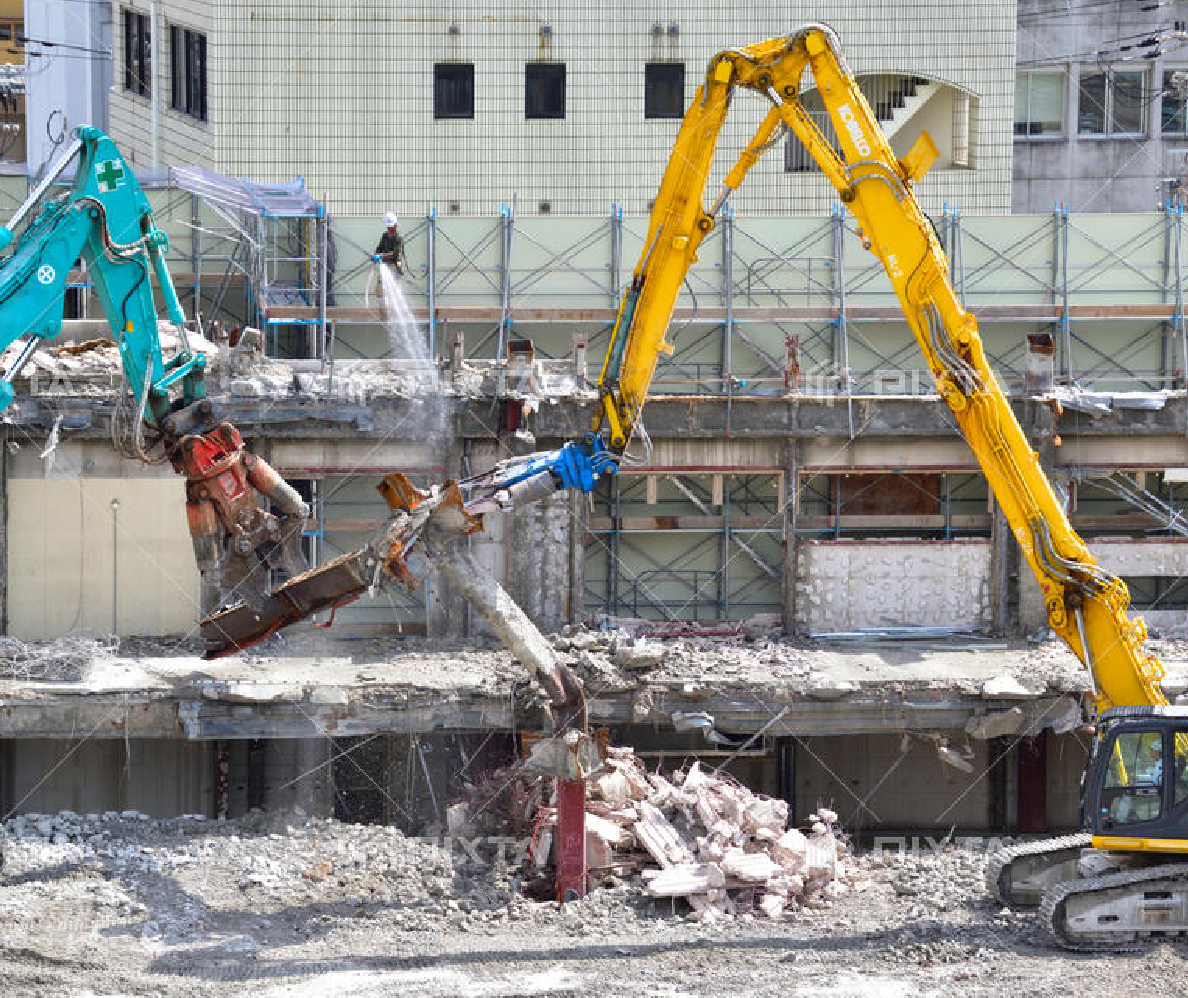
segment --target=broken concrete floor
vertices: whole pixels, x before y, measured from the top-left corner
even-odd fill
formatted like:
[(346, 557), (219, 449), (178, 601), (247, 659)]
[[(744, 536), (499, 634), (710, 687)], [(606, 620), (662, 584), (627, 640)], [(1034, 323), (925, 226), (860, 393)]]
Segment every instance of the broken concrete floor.
[[(984, 893), (981, 870), (988, 847), (946, 847), (926, 838), (888, 852), (858, 852), (844, 862), (857, 887), (756, 916), (743, 909), (726, 922), (692, 920), (698, 909), (679, 897), (649, 898), (640, 870), (613, 872), (589, 898), (561, 909), (520, 895), (518, 856), (495, 841), (407, 838), (397, 829), (270, 813), (222, 822), (194, 816), (161, 820), (132, 813), (20, 815), (10, 819), (0, 927), (0, 986), (11, 995), (225, 995), (228, 984), (249, 983), (260, 995), (347, 994), (516, 996), (609, 993), (655, 996), (750, 995), (1038, 995), (1120, 992), (1140, 973), (1145, 985), (1175, 993), (1188, 945), (1164, 941), (1145, 953), (1086, 958), (1055, 951), (1030, 918), (1000, 911)], [(191, 646), (149, 641), (100, 646), (80, 668), (74, 647), (37, 655), (38, 678), (19, 649), (0, 664), (0, 720), (11, 738), (25, 726), (64, 726), (106, 709), (131, 731), (175, 738), (209, 737), (216, 729), (308, 730), (312, 720), (340, 731), (480, 729), (532, 716), (537, 698), (505, 651), (422, 641), (341, 642), (321, 635), (288, 636), (257, 655), (204, 663)], [(1079, 668), (1062, 647), (955, 642), (814, 646), (767, 638), (640, 640), (624, 633), (573, 630), (552, 637), (556, 649), (584, 676), (604, 717), (647, 717), (664, 728), (709, 714), (711, 730), (756, 731), (787, 709), (779, 724), (911, 724), (914, 713), (992, 738), (1085, 690)], [(1169, 668), (1168, 691), (1183, 689), (1184, 646), (1164, 642), (1158, 648)]]
[[(95, 726), (106, 713), (120, 711), (120, 736), (204, 738), (269, 737), (523, 728), (539, 717), (541, 701), (510, 654), (492, 645), (456, 645), (416, 638), (349, 641), (314, 633), (284, 635), (242, 656), (203, 662), (194, 642), (131, 640), (118, 647), (96, 643), (90, 662), (81, 663), (76, 645), (62, 646), (60, 671), (52, 644), (31, 667), (28, 654), (0, 656), (0, 737), (72, 737)], [(1075, 726), (1076, 700), (1090, 689), (1087, 675), (1065, 647), (1052, 642), (1037, 646), (982, 641), (849, 643), (826, 646), (763, 638), (648, 639), (624, 633), (568, 629), (551, 639), (561, 658), (587, 683), (593, 724), (653, 723), (666, 727), (686, 721), (743, 735), (765, 728), (768, 734), (837, 734), (915, 729), (975, 732), (980, 738), (1006, 735), (1035, 719)], [(1156, 641), (1168, 671), (1164, 685), (1171, 698), (1188, 688), (1188, 644)]]

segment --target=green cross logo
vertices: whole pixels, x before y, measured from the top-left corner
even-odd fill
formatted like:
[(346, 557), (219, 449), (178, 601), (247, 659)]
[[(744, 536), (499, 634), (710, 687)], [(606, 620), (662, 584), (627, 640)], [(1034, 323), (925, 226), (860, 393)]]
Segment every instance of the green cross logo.
[(125, 176), (125, 169), (115, 160), (108, 160), (96, 165), (96, 176), (101, 192), (110, 192), (116, 190), (121, 184)]

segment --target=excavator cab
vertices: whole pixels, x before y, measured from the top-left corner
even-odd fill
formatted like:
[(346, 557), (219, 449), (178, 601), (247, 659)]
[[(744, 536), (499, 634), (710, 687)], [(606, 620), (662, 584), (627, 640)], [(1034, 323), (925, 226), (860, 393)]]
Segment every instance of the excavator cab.
[(1188, 707), (1121, 707), (1103, 712), (1085, 787), (1084, 813), (1098, 847), (1128, 851), (1181, 852), (1188, 837)]

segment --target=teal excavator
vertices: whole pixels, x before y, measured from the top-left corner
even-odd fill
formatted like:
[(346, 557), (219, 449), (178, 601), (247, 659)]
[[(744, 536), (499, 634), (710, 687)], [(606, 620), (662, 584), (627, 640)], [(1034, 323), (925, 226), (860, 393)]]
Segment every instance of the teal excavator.
[[(81, 258), (109, 324), (138, 413), (134, 426), (132, 452), (147, 462), (168, 461), (186, 479), (187, 517), (198, 566), (206, 581), (218, 587), (226, 601), (241, 599), (248, 605), (260, 605), (266, 598), (270, 567), (295, 575), (305, 569), (300, 540), (309, 509), (298, 493), (262, 459), (246, 450), (241, 435), (205, 394), (203, 354), (190, 348), (184, 316), (164, 260), (169, 246), (167, 236), (155, 224), (147, 196), (112, 140), (96, 127), (77, 128), (72, 142), (0, 233), (0, 351), (22, 340), (14, 360), (0, 378), (0, 412), (14, 403), (13, 380), (43, 343), (60, 335), (68, 277)], [(155, 277), (169, 319), (178, 329), (182, 346), (167, 361), (163, 356), (152, 282)], [(54, 185), (73, 166), (73, 183)], [(257, 493), (271, 502), (273, 511), (262, 508)]]

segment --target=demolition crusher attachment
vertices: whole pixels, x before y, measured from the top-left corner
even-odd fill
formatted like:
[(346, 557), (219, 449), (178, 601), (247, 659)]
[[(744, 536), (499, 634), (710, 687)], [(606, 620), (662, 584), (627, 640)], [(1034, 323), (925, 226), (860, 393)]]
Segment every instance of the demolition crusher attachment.
[(586, 888), (585, 827), (585, 780), (603, 767), (603, 746), (588, 733), (587, 707), (582, 683), (558, 657), (538, 629), (493, 577), (472, 556), (461, 541), (482, 529), (482, 513), (537, 499), (539, 489), (508, 490), (497, 476), (482, 476), (460, 484), (454, 481), (421, 492), (399, 473), (389, 474), (378, 487), (390, 507), (391, 516), (365, 545), (326, 564), (293, 577), (267, 594), (257, 606), (243, 601), (202, 621), (207, 658), (215, 658), (247, 648), (282, 628), (320, 612), (333, 612), (367, 593), (394, 584), (414, 591), (434, 568), (451, 581), (525, 667), (530, 670), (546, 694), (553, 734), (534, 743), (524, 766), (557, 779), (556, 893), (559, 901), (584, 896)]

